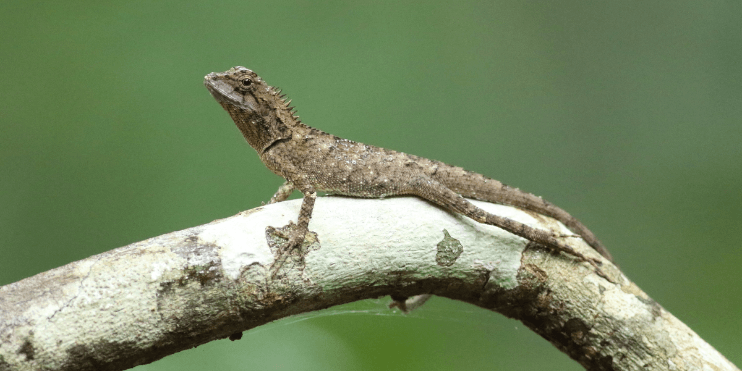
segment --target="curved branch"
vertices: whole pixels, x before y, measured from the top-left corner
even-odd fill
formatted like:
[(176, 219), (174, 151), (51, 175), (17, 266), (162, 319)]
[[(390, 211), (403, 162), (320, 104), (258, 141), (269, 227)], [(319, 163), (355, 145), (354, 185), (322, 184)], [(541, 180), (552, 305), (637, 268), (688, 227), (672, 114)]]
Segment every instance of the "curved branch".
[[(170, 354), (223, 337), (238, 338), (241, 332), (286, 316), (387, 294), (397, 298), (429, 293), (468, 302), (518, 319), (590, 370), (698, 369), (733, 370), (737, 368), (606, 262), (602, 269), (617, 285), (597, 275), (591, 265), (576, 262), (570, 256), (555, 254), (501, 230), (444, 211), (416, 198), (369, 200), (327, 197), (318, 199), (310, 228), (315, 234), (306, 240), (302, 250), (280, 255), (281, 236), (266, 232), (266, 226), (284, 226), (298, 214), (299, 201), (290, 201), (261, 207), (203, 225), (145, 240), (60, 267), (0, 288), (0, 370), (120, 370), (156, 360)], [(553, 220), (505, 206), (476, 202), (479, 206), (495, 214), (512, 218), (532, 226), (568, 231)], [(589, 256), (600, 257), (581, 240), (575, 238), (567, 240), (574, 248)], [(281, 269), (271, 279), (275, 256), (281, 256)]]

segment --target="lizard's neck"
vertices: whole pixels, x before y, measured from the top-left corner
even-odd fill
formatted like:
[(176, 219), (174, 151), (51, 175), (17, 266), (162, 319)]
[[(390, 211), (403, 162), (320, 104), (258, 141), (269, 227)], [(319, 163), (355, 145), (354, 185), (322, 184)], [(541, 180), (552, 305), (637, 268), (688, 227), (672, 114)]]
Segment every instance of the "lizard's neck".
[(230, 104), (223, 105), (229, 113), (235, 123), (249, 144), (260, 154), (264, 153), (266, 149), (276, 142), (282, 140), (290, 138), (295, 131), (301, 132), (306, 126), (299, 121), (297, 116), (294, 115), (293, 108), (289, 107), (288, 103), (283, 101), (280, 97), (275, 98), (279, 98), (272, 102), (262, 102), (260, 109), (256, 111), (247, 110)]

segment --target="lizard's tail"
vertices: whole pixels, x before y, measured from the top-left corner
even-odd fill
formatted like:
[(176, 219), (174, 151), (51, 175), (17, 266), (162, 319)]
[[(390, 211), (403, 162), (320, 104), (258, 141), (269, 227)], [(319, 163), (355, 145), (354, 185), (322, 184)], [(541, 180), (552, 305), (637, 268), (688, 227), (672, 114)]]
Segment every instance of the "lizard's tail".
[(561, 222), (573, 232), (580, 235), (587, 243), (608, 260), (613, 262), (613, 258), (605, 247), (591, 231), (575, 218), (562, 209), (544, 200), (540, 197), (508, 186), (496, 180), (488, 178), (480, 174), (468, 171), (461, 168), (430, 160), (434, 171), (430, 176), (450, 189), (465, 197), (490, 202), (508, 205), (536, 212), (553, 218)]

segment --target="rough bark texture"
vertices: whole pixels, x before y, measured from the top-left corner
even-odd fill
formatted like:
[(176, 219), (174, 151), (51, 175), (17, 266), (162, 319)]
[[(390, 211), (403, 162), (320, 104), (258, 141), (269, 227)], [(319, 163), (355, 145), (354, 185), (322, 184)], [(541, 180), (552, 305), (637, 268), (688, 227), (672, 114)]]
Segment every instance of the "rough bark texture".
[[(401, 297), (429, 293), (465, 301), (518, 319), (590, 370), (733, 370), (737, 368), (606, 262), (602, 269), (617, 285), (599, 277), (588, 263), (576, 263), (570, 256), (551, 252), (501, 230), (441, 210), (419, 199), (362, 200), (339, 198), (319, 198), (310, 228), (316, 235), (306, 240), (301, 251), (292, 251), (273, 280), (270, 271), (282, 239), (265, 231), (268, 226), (281, 227), (298, 214), (299, 202), (291, 201), (262, 207), (204, 225), (156, 237), (63, 266), (0, 288), (0, 370), (120, 370), (146, 363), (215, 339), (239, 336), (240, 332), (286, 316), (362, 299), (390, 295)], [(499, 205), (477, 202), (478, 206), (496, 214), (515, 219), (531, 226), (566, 231), (564, 227), (547, 218)], [(572, 247), (589, 256), (600, 256), (580, 239), (566, 239)]]

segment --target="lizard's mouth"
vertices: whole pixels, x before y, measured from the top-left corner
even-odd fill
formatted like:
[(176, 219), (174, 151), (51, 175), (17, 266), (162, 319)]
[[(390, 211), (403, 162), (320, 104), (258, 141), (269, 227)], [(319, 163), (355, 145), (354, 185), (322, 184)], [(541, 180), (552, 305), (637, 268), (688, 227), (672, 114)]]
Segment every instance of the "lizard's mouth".
[(226, 96), (229, 92), (234, 90), (224, 82), (219, 80), (219, 73), (212, 72), (208, 74), (204, 77), (204, 85), (209, 91), (215, 99), (220, 99)]
[(224, 73), (216, 73), (212, 72), (204, 77), (204, 84), (214, 98), (222, 105), (229, 104), (242, 109), (253, 111), (255, 111), (256, 107), (254, 99), (247, 99), (253, 96), (247, 96), (243, 94), (227, 81), (224, 81), (229, 77)]

